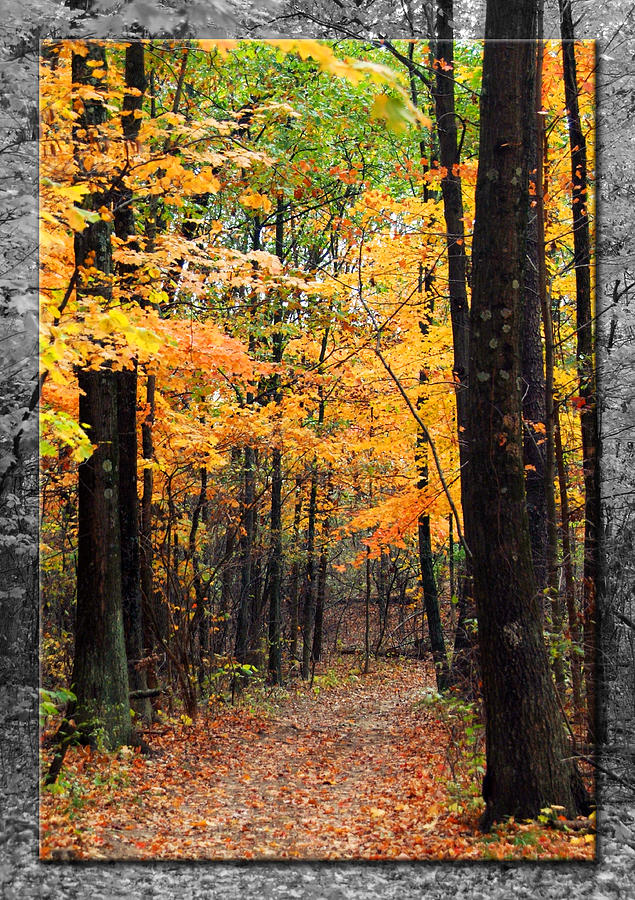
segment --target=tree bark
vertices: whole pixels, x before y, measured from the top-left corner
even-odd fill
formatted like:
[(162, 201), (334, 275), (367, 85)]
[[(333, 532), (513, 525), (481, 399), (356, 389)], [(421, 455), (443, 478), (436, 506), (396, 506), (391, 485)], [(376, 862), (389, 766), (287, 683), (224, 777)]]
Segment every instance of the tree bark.
[(117, 390), (115, 373), (103, 370), (78, 372), (80, 395), (80, 420), (87, 428), (88, 435), (97, 448), (91, 457), (79, 466), (78, 519), (77, 604), (75, 634), (75, 649), (72, 682), (77, 701), (72, 714), (83, 739), (102, 741), (108, 749), (132, 742), (132, 732), (122, 606), (121, 551), (119, 528)]
[(470, 349), (468, 502), (465, 511), (466, 538), (473, 557), (486, 728), (487, 771), (482, 788), (486, 806), (480, 825), (485, 829), (505, 817), (534, 818), (545, 805), (559, 804), (571, 818), (586, 809), (586, 794), (575, 764), (569, 760), (563, 725), (545, 647), (533, 570), (524, 485), (520, 385), (520, 332), (522, 324), (520, 305), (528, 198), (527, 125), (532, 113), (535, 56), (533, 43), (523, 40), (535, 33), (535, 5), (527, 0), (488, 0), (481, 103), (481, 139), (476, 193)]
[(282, 684), (282, 651), (281, 628), (281, 588), (283, 560), (282, 555), (282, 454), (280, 448), (275, 448), (272, 454), (271, 517), (271, 545), (269, 579), (269, 649), (268, 668), (270, 681), (274, 684)]

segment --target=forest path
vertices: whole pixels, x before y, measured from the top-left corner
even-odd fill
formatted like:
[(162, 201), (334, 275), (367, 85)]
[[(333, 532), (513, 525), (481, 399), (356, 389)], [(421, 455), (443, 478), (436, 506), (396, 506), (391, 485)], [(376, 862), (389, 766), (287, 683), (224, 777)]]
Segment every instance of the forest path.
[[(426, 689), (435, 686), (430, 664), (399, 660), (375, 661), (368, 676), (349, 672), (350, 659), (316, 680), (313, 688), (302, 683), (261, 693), (257, 705), (249, 706), (249, 697), (215, 716), (201, 715), (195, 724), (153, 727), (149, 736), (152, 754), (145, 757), (125, 747), (116, 754), (98, 754), (77, 746), (69, 749), (60, 781), (65, 785), (61, 794), (43, 794), (41, 805), (41, 858), (230, 860), (323, 859), (436, 859), (592, 857), (593, 847), (582, 838), (557, 832), (528, 834), (532, 826), (516, 824), (497, 836), (481, 835), (476, 828), (477, 808), (469, 814), (453, 811), (447, 785), (452, 781), (448, 750), (456, 720), (444, 719), (439, 708), (418, 703)], [(471, 786), (465, 761), (455, 751), (453, 760), (462, 782), (462, 801), (469, 804)]]
[[(146, 764), (153, 776), (135, 828), (109, 835), (101, 851), (120, 857), (139, 856), (139, 843), (146, 843), (152, 854), (201, 858), (336, 858), (411, 857), (417, 854), (413, 847), (413, 819), (422, 826), (429, 810), (439, 812), (439, 773), (443, 765), (443, 748), (427, 738), (433, 716), (428, 710), (414, 707), (424, 688), (434, 683), (429, 665), (411, 661), (380, 663), (368, 676), (339, 673), (339, 679), (316, 679), (316, 691), (302, 685), (263, 713), (243, 705), (227, 711), (207, 726), (183, 729), (182, 746), (160, 742), (157, 756)], [(160, 811), (169, 799), (172, 828)], [(175, 762), (181, 777), (175, 781)]]
[[(149, 735), (152, 754), (128, 759), (102, 757), (78, 763), (83, 778), (107, 763), (110, 770), (99, 779), (112, 782), (107, 795), (73, 809), (73, 853), (83, 858), (132, 859), (158, 858), (219, 859), (285, 859), (418, 858), (440, 852), (429, 840), (447, 801), (444, 740), (430, 708), (416, 705), (424, 689), (435, 684), (431, 665), (422, 662), (390, 660), (373, 663), (369, 675), (353, 674), (339, 664), (337, 673), (315, 678), (314, 686), (293, 683), (286, 692), (272, 691), (264, 705), (249, 707), (247, 699), (213, 717), (201, 716), (195, 724)], [(61, 840), (56, 828), (62, 820), (48, 812), (49, 797), (43, 799), (42, 857), (59, 856)], [(72, 770), (82, 749), (72, 748), (67, 764)]]

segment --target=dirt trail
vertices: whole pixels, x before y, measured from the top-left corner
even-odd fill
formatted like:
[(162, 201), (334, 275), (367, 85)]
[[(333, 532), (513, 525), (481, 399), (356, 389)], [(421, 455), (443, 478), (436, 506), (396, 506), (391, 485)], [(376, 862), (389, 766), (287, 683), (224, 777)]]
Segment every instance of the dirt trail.
[[(197, 858), (201, 859), (290, 858), (413, 858), (419, 855), (420, 844), (439, 808), (439, 773), (443, 766), (443, 750), (429, 735), (429, 713), (414, 706), (432, 677), (428, 666), (412, 663), (387, 665), (367, 676), (343, 676), (341, 685), (321, 689), (318, 695), (308, 690), (291, 695), (264, 716), (243, 707), (229, 710), (211, 722), (152, 740), (153, 757), (136, 760), (123, 798), (113, 797), (110, 810), (100, 804), (101, 814), (80, 813), (84, 828), (93, 834), (80, 854), (96, 858)], [(419, 841), (413, 847), (413, 826)]]

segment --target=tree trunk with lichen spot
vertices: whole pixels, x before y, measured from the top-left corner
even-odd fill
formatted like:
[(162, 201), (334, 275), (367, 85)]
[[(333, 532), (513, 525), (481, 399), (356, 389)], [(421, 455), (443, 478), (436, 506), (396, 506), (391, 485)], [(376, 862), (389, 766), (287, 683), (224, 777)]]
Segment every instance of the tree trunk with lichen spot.
[(106, 747), (111, 748), (132, 742), (128, 678), (122, 608), (121, 558), (118, 514), (119, 488), (117, 424), (117, 387), (114, 372), (102, 371), (83, 371), (79, 376), (80, 396), (80, 421), (86, 425), (89, 437), (97, 447), (93, 455), (79, 467), (79, 483), (77, 597), (75, 648), (72, 683), (77, 700), (73, 715), (82, 739), (102, 741)]
[(534, 44), (519, 39), (535, 33), (535, 5), (524, 0), (488, 0), (486, 38), (484, 57), (481, 103), (481, 139), (476, 195), (470, 349), (468, 501), (465, 511), (466, 538), (473, 561), (486, 726), (487, 771), (482, 788), (487, 805), (480, 824), (485, 829), (506, 817), (533, 818), (546, 806), (559, 804), (570, 818), (587, 809), (586, 793), (576, 766), (570, 758), (544, 641), (532, 562), (525, 493), (521, 412), (520, 331), (523, 322), (520, 307), (528, 200), (527, 127), (533, 107)]

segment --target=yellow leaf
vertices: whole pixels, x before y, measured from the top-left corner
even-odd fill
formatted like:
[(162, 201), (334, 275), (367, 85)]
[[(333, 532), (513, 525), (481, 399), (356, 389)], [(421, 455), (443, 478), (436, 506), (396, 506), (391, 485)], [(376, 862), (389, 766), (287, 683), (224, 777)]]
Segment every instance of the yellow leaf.
[(66, 218), (68, 223), (73, 230), (74, 231), (80, 232), (84, 230), (87, 223), (76, 208), (70, 207), (66, 212)]
[(272, 208), (272, 203), (266, 195), (258, 193), (248, 193), (240, 196), (239, 200), (244, 207), (255, 209), (261, 209), (265, 212), (269, 212)]
[(128, 327), (130, 323), (128, 319), (120, 309), (114, 308), (108, 311), (108, 316), (113, 323), (118, 327), (124, 329)]
[(156, 353), (162, 345), (161, 341), (157, 335), (145, 328), (136, 328), (127, 330), (127, 335), (130, 341), (137, 347), (151, 354)]
[(410, 125), (414, 124), (415, 118), (412, 112), (401, 99), (396, 98), (386, 94), (380, 94), (375, 97), (371, 110), (371, 116), (376, 119), (383, 119), (391, 130), (395, 132), (402, 132)]
[(55, 190), (59, 196), (74, 202), (80, 202), (86, 194), (91, 190), (87, 184), (76, 184), (72, 185), (61, 186)]

